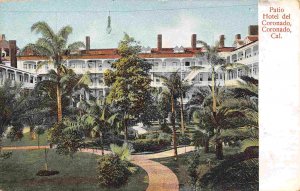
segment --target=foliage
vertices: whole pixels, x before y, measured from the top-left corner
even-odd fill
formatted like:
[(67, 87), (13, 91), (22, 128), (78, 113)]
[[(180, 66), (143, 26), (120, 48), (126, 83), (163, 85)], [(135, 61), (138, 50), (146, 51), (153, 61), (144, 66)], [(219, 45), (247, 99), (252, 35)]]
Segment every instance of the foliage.
[(230, 157), (217, 166), (211, 169), (210, 172), (206, 173), (199, 181), (202, 187), (207, 189), (220, 190), (218, 189), (227, 190), (258, 190), (258, 158), (257, 152), (248, 153), (246, 152), (234, 155)]
[(121, 147), (115, 144), (110, 144), (110, 148), (113, 154), (117, 155), (121, 160), (125, 160), (128, 161), (130, 159), (131, 149), (130, 149), (128, 144), (127, 143), (123, 143), (123, 145)]
[(6, 137), (12, 141), (18, 141), (22, 139), (24, 135), (23, 134), (22, 128), (19, 127), (19, 128), (15, 126), (14, 126), (11, 128), (10, 129)]
[(123, 40), (119, 44), (118, 50), (118, 54), (121, 58), (114, 62), (111, 66), (113, 70), (107, 70), (104, 74), (105, 84), (111, 87), (109, 94), (107, 97), (107, 102), (117, 108), (118, 112), (122, 117), (122, 125), (124, 129), (125, 135), (125, 140), (127, 140), (128, 133), (127, 130), (129, 122), (138, 117), (144, 112), (147, 105), (147, 100), (150, 100), (150, 84), (151, 80), (147, 72), (152, 68), (150, 64), (145, 62), (145, 60), (138, 57), (138, 55), (142, 47), (131, 37), (127, 34), (125, 34)]
[(193, 153), (189, 158), (188, 161), (188, 168), (187, 170), (189, 175), (191, 179), (190, 178), (191, 183), (195, 188), (197, 187), (197, 183), (199, 178), (198, 174), (197, 169), (200, 164), (200, 153), (198, 152)]
[(45, 129), (43, 127), (39, 126), (37, 126), (34, 130), (34, 131), (37, 135), (41, 135), (45, 133)]
[(13, 86), (11, 81), (7, 79), (4, 83), (0, 88), (0, 138), (1, 138), (3, 134), (7, 129), (8, 127), (12, 127), (9, 136), (12, 140), (21, 138), (22, 136), (22, 131), (23, 125), (22, 120), (24, 120), (24, 116), (32, 107), (27, 105), (27, 96), (26, 92), (23, 91), (21, 87), (23, 85), (15, 83)]
[(171, 134), (172, 132), (172, 130), (167, 123), (164, 123), (160, 125), (160, 130), (161, 128), (162, 132)]
[(180, 135), (178, 140), (178, 144), (183, 145), (190, 145), (191, 144), (191, 140), (189, 136), (185, 134), (184, 135)]
[(68, 45), (68, 41), (69, 35), (73, 32), (72, 27), (68, 26), (62, 27), (56, 34), (53, 30), (46, 22), (41, 21), (33, 24), (31, 28), (31, 31), (42, 35), (35, 43), (31, 43), (27, 45), (22, 49), (21, 54), (22, 54), (28, 51), (32, 52), (36, 55), (43, 56), (48, 60), (42, 62), (38, 64), (38, 69), (47, 64), (53, 64), (56, 70), (51, 70), (48, 75), (56, 74), (52, 82), (54, 82), (56, 86), (53, 92), (56, 92), (57, 114), (57, 120), (59, 123), (62, 119), (62, 89), (64, 89), (62, 82), (66, 76), (63, 71), (66, 69), (63, 66), (65, 60), (67, 60), (70, 55), (70, 53), (79, 50), (79, 48), (85, 47), (84, 43), (80, 42), (74, 42)]
[(168, 146), (170, 146), (170, 141), (162, 139), (158, 139), (158, 138), (156, 139), (139, 139), (135, 140), (132, 142), (134, 151), (137, 152), (157, 151), (167, 147)]
[(62, 123), (56, 123), (49, 131), (49, 137), (50, 143), (56, 145), (56, 149), (57, 153), (67, 155), (73, 156), (79, 149), (83, 144), (83, 136), (82, 132), (74, 129), (69, 130), (68, 128), (66, 131), (66, 126)]
[(97, 173), (98, 171), (98, 178), (100, 185), (106, 186), (109, 187), (119, 187), (123, 185), (127, 182), (130, 175), (130, 171), (128, 169), (128, 162), (125, 161), (120, 159), (117, 155), (109, 154), (110, 155), (105, 155), (100, 158), (98, 162)]

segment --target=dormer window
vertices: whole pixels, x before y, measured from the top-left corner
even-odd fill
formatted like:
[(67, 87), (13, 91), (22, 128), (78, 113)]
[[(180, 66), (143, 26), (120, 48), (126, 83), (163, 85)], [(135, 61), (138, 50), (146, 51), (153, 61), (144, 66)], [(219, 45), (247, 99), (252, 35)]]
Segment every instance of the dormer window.
[(173, 50), (174, 50), (174, 53), (184, 53), (184, 47), (182, 46), (178, 47), (177, 45)]

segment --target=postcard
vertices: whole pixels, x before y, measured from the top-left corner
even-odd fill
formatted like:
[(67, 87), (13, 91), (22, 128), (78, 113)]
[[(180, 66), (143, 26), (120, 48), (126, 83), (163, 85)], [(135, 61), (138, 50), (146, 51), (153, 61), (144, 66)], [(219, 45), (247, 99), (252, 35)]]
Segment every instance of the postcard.
[(0, 190), (6, 191), (23, 190), (68, 190), (153, 191), (247, 190), (279, 191), (300, 189), (300, 164), (298, 160), (300, 153), (299, 125), (300, 91), (299, 80), (300, 44), (300, 0), (226, 0), (84, 0), (0, 0)]

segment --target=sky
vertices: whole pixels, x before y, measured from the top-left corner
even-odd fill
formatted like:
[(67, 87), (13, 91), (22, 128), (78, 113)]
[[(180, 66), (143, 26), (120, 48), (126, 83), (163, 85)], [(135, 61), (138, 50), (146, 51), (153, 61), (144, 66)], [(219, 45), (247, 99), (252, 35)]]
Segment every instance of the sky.
[[(39, 36), (29, 30), (34, 22), (45, 21), (57, 32), (62, 26), (69, 25), (73, 27), (73, 32), (70, 37), (70, 42), (79, 41), (85, 41), (85, 36), (91, 36), (91, 49), (100, 48), (116, 48), (119, 42), (122, 38), (125, 32), (132, 36), (144, 46), (156, 47), (157, 34), (162, 34), (163, 47), (173, 47), (178, 46), (191, 47), (191, 34), (197, 34), (197, 40), (203, 40), (211, 44), (217, 40), (222, 33), (226, 37), (225, 46), (231, 46), (233, 42), (235, 34), (241, 34), (243, 39), (248, 33), (248, 25), (257, 25), (258, 19), (257, 0), (147, 0), (17, 0), (13, 2), (0, 3), (0, 34), (5, 34), (7, 39), (12, 40), (17, 40), (17, 46), (21, 48), (28, 43), (35, 42)], [(106, 30), (109, 12), (110, 10), (112, 32), (109, 35)]]

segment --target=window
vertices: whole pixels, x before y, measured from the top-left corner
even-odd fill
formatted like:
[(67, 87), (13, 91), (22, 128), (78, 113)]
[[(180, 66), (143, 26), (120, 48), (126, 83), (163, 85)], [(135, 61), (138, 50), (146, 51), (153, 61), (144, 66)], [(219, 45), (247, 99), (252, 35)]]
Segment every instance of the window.
[(84, 61), (82, 64), (82, 68), (86, 68), (86, 63)]
[(228, 55), (227, 60), (227, 61), (225, 62), (230, 63), (230, 55), (229, 57)]
[(163, 65), (162, 65), (164, 69), (166, 66), (166, 62), (163, 62)]
[(160, 83), (160, 79), (158, 78), (156, 78), (156, 83)]
[(191, 66), (195, 66), (195, 62), (191, 62)]
[(27, 69), (27, 64), (24, 64), (23, 67), (25, 69)]
[(159, 63), (158, 62), (154, 62), (154, 66), (157, 67), (159, 66)]
[(199, 80), (200, 82), (203, 81), (203, 74), (200, 74), (199, 76)]
[(208, 74), (208, 81), (212, 81), (212, 75), (210, 74)]
[(190, 62), (185, 62), (185, 66), (190, 66)]
[(36, 65), (35, 63), (33, 66), (33, 67), (35, 70), (37, 66)]

